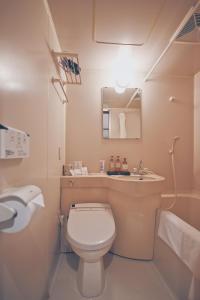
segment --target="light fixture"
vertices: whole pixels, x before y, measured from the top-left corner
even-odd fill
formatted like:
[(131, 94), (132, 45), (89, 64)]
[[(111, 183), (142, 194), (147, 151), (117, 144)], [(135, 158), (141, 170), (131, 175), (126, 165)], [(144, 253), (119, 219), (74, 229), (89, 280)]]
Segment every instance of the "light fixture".
[(124, 93), (125, 89), (126, 88), (122, 88), (116, 85), (115, 84), (114, 88), (116, 92), (116, 93), (120, 94)]
[(130, 47), (125, 46), (121, 46), (119, 49), (119, 52), (117, 57), (113, 64), (113, 71), (114, 87), (116, 92), (119, 93), (123, 93), (125, 90), (129, 85), (131, 81), (133, 71), (132, 69), (133, 65), (131, 56)]

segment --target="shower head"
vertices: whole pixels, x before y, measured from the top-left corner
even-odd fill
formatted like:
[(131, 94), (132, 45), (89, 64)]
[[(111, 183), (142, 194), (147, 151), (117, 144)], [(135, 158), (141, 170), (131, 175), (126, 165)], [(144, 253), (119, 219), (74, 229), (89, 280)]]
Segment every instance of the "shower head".
[(180, 138), (179, 136), (175, 136), (173, 139), (171, 149), (170, 147), (169, 154), (173, 155), (171, 154), (174, 154), (175, 145), (176, 143)]

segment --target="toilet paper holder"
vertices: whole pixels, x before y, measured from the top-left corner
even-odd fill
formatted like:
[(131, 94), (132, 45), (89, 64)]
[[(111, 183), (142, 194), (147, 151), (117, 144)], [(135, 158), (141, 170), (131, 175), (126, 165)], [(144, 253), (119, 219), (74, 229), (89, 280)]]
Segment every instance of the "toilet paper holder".
[[(22, 230), (29, 223), (31, 219), (33, 214), (37, 207), (45, 207), (44, 201), (41, 189), (34, 185), (27, 185), (22, 187), (10, 188), (3, 191), (0, 195), (0, 231), (7, 232), (17, 232)], [(20, 203), (17, 206), (13, 203)], [(19, 209), (20, 206), (20, 213)]]

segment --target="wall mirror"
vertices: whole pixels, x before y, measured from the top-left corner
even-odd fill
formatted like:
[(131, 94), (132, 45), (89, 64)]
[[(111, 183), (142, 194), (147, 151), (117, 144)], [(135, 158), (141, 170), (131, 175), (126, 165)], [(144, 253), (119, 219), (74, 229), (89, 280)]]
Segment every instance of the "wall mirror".
[(120, 94), (116, 92), (114, 88), (110, 87), (102, 87), (102, 132), (103, 138), (108, 139), (137, 139), (141, 138), (141, 107), (142, 93), (141, 89), (137, 88), (127, 88), (124, 92)]

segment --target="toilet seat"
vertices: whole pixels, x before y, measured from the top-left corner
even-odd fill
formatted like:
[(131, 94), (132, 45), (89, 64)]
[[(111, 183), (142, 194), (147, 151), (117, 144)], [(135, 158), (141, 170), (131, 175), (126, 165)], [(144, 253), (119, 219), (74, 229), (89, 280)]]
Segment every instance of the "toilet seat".
[(104, 247), (113, 242), (115, 235), (115, 225), (113, 217), (111, 208), (109, 204), (102, 203), (86, 203), (82, 204), (76, 204), (71, 207), (67, 224), (66, 232), (67, 238), (71, 244), (80, 249), (85, 250), (98, 250)]

